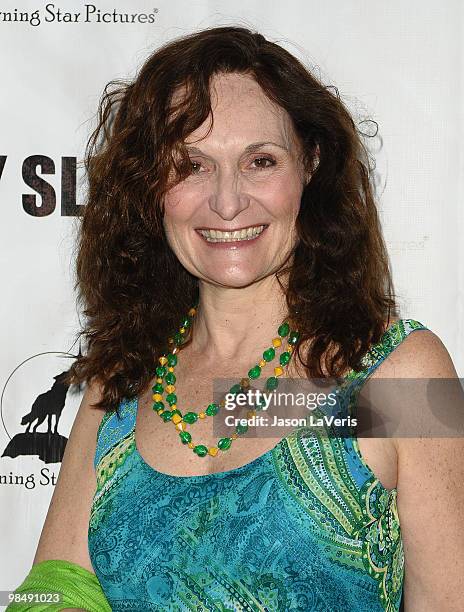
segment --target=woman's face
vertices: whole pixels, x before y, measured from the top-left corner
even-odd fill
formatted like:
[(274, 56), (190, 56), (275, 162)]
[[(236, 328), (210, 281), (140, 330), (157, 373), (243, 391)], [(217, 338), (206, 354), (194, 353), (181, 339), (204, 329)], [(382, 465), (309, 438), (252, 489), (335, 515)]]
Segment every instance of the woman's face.
[(184, 267), (201, 280), (220, 286), (243, 287), (276, 272), (293, 247), (297, 238), (294, 228), (304, 184), (304, 174), (301, 161), (301, 148), (287, 111), (270, 102), (259, 86), (251, 77), (238, 74), (225, 74), (214, 77), (212, 84), (213, 127), (209, 135), (205, 136), (210, 124), (208, 120), (188, 137), (185, 143), (189, 152), (192, 167), (191, 174), (166, 194), (164, 225), (168, 242)]

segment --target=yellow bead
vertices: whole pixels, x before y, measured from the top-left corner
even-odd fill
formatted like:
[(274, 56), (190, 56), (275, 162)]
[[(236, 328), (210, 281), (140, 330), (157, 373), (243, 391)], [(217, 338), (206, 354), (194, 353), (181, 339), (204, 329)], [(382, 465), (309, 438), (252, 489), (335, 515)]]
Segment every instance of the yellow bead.
[(179, 414), (175, 413), (177, 414), (172, 415), (171, 419), (174, 424), (175, 424), (179, 423), (182, 419), (182, 418)]
[(175, 349), (174, 347), (171, 352), (173, 353), (171, 354), (175, 354), (178, 353), (179, 349), (176, 345)]
[(240, 382), (241, 387), (246, 388), (248, 388), (250, 384), (249, 378), (242, 378)]
[(218, 452), (218, 448), (216, 447), (212, 447), (208, 449), (208, 454), (212, 456), (216, 456)]
[(185, 329), (184, 327), (181, 327), (179, 331), (180, 331), (181, 334), (184, 334), (186, 330)]
[(183, 421), (179, 421), (181, 422), (176, 423), (176, 429), (180, 431), (184, 431), (186, 427), (184, 422)]
[(266, 361), (263, 359), (261, 359), (258, 363), (258, 365), (262, 368), (266, 365)]
[(165, 389), (167, 393), (174, 393), (175, 389), (175, 386), (173, 385), (167, 385)]
[(206, 416), (207, 416), (205, 412), (200, 412), (199, 414), (198, 412), (198, 417), (202, 419), (206, 418)]
[(235, 431), (230, 437), (235, 440), (236, 439), (238, 438), (238, 435)]
[(174, 373), (174, 366), (173, 368), (172, 366), (168, 368), (168, 371), (172, 373), (173, 371)]
[(177, 409), (177, 405), (176, 404), (172, 404), (170, 407), (170, 411), (171, 409), (172, 411), (176, 409)]
[(157, 377), (159, 378), (156, 378), (156, 382), (161, 384), (162, 382), (163, 384), (163, 379), (161, 377)]
[(291, 353), (294, 349), (294, 346), (292, 345), (287, 345), (286, 350), (286, 351)]
[(188, 315), (192, 317), (195, 316), (196, 312), (196, 309), (195, 308), (191, 308), (188, 312)]
[(190, 449), (194, 448), (195, 444), (193, 442), (189, 442), (187, 445)]
[(165, 365), (167, 362), (168, 361), (166, 356), (162, 356), (159, 358), (159, 362), (161, 365)]
[(168, 338), (168, 344), (173, 344), (174, 342), (173, 338)]
[(160, 415), (163, 411), (164, 413), (164, 408), (157, 410), (157, 414)]
[(283, 371), (282, 367), (278, 366), (274, 368), (274, 373), (276, 377), (281, 376), (283, 373)]
[(277, 337), (273, 339), (272, 342), (273, 347), (277, 348), (281, 346), (282, 343), (280, 338)]
[(256, 415), (256, 412), (253, 410), (251, 410), (247, 412), (247, 417), (250, 418)]
[(220, 406), (225, 406), (226, 402), (224, 398), (223, 400), (220, 401)]
[(157, 401), (161, 401), (162, 399), (162, 395), (158, 393), (157, 393), (152, 396), (152, 397), (155, 402)]

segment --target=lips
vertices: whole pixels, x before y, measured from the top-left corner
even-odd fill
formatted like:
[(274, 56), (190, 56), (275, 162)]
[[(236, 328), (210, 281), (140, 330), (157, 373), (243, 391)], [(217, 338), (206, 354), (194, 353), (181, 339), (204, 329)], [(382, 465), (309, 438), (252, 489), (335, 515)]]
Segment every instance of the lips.
[[(204, 244), (211, 248), (235, 250), (250, 247), (258, 242), (269, 226), (266, 223), (261, 225), (251, 225), (245, 228), (241, 228), (234, 230), (222, 230), (210, 228), (198, 228), (196, 232)], [(240, 235), (235, 234), (234, 238), (234, 232), (240, 232)]]
[(229, 230), (216, 229), (212, 228), (199, 228), (196, 230), (203, 238), (203, 239), (209, 243), (234, 243), (250, 241), (256, 239), (268, 227), (267, 224), (259, 224), (261, 225), (246, 226), (248, 227)]

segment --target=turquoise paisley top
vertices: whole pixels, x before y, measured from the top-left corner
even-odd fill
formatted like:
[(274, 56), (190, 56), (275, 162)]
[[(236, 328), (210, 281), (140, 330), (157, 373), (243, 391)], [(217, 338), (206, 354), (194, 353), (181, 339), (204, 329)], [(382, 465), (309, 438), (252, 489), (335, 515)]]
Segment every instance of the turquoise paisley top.
[[(99, 428), (94, 464), (97, 476), (97, 486), (92, 504), (88, 532), (89, 555), (96, 575), (113, 611), (278, 612), (284, 611), (347, 612), (399, 611), (403, 584), (404, 556), (396, 502), (397, 490), (384, 488), (364, 460), (354, 436), (333, 437), (319, 434), (317, 428), (297, 428), (273, 448), (249, 463), (228, 471), (196, 476), (173, 476), (158, 471), (147, 464), (137, 450), (134, 437), (138, 401), (122, 400), (118, 412), (105, 413)], [(413, 319), (400, 319), (389, 327), (380, 340), (363, 358), (363, 371), (356, 373), (352, 371), (342, 381), (343, 398), (353, 398), (353, 392), (412, 331), (427, 328)], [(349, 400), (350, 415), (355, 415), (355, 402)]]

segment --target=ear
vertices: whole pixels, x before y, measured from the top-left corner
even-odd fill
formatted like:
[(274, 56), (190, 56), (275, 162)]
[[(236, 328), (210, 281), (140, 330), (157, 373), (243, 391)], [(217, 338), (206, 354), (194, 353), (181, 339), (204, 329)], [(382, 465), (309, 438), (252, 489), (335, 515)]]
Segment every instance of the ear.
[(320, 149), (319, 144), (317, 144), (315, 150), (314, 155), (312, 168), (311, 172), (311, 176), (317, 169), (319, 165), (320, 157)]
[(314, 173), (317, 169), (319, 165), (320, 155), (320, 151), (319, 144), (317, 144), (315, 149), (313, 159), (312, 166), (311, 168), (306, 170), (305, 173), (305, 186), (309, 183)]

